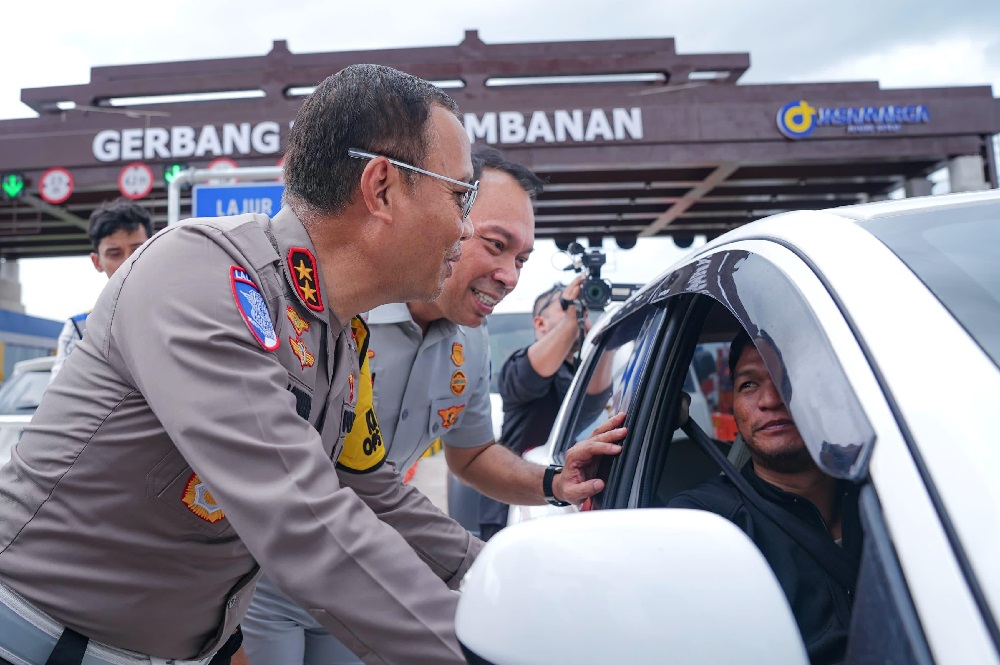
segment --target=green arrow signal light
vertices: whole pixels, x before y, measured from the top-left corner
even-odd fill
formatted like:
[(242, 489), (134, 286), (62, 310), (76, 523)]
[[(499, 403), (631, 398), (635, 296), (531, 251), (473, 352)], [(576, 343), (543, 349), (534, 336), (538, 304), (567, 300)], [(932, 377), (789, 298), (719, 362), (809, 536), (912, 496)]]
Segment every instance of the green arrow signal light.
[(174, 181), (178, 174), (188, 169), (188, 164), (178, 163), (167, 165), (164, 170), (164, 180), (168, 185)]
[(8, 174), (0, 178), (0, 188), (3, 192), (6, 199), (11, 200), (15, 199), (22, 195), (24, 191), (25, 185), (24, 177), (19, 174)]

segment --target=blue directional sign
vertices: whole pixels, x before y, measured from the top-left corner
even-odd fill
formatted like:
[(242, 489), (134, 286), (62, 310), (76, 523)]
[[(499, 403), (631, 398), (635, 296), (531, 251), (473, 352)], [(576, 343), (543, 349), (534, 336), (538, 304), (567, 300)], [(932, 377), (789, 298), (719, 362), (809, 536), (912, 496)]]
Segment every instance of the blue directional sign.
[(237, 215), (247, 213), (256, 213), (272, 216), (277, 213), (281, 206), (281, 199), (284, 189), (284, 184), (276, 182), (251, 182), (222, 185), (195, 185), (192, 189), (192, 207), (194, 217), (212, 217)]

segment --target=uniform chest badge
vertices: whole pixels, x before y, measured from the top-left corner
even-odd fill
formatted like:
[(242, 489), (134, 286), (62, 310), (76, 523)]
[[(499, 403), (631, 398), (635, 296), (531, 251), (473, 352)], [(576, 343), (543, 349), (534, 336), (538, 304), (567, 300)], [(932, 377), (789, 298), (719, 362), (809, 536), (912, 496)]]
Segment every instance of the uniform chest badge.
[(196, 473), (192, 473), (187, 482), (182, 497), (182, 501), (191, 512), (203, 520), (213, 524), (225, 518), (225, 514), (215, 501), (209, 489)]
[(298, 359), (303, 370), (307, 367), (312, 367), (315, 363), (315, 356), (309, 352), (304, 342), (299, 337), (289, 337), (289, 342), (293, 352)]
[(301, 317), (298, 313), (292, 306), (288, 306), (286, 310), (286, 314), (297, 336), (301, 336), (303, 333), (308, 331), (310, 327), (310, 323)]
[(231, 266), (230, 270), (232, 291), (236, 304), (241, 316), (255, 338), (266, 351), (274, 351), (279, 347), (279, 341), (264, 299), (259, 290), (246, 271), (237, 266)]
[(350, 404), (354, 405), (356, 396), (355, 391), (355, 381), (353, 373), (348, 375), (349, 391), (349, 396), (348, 400)]
[(313, 254), (307, 248), (291, 247), (287, 259), (290, 273), (297, 292), (303, 303), (313, 311), (322, 312), (324, 308), (318, 278), (318, 272)]
[(442, 426), (446, 429), (448, 429), (454, 425), (457, 421), (458, 416), (465, 407), (465, 405), (459, 405), (436, 411), (442, 419)]
[(452, 375), (450, 383), (451, 392), (458, 396), (462, 395), (465, 391), (467, 384), (466, 374), (460, 370), (456, 370)]
[(451, 354), (450, 357), (455, 366), (460, 366), (464, 364), (464, 357), (463, 344), (456, 342), (452, 344)]

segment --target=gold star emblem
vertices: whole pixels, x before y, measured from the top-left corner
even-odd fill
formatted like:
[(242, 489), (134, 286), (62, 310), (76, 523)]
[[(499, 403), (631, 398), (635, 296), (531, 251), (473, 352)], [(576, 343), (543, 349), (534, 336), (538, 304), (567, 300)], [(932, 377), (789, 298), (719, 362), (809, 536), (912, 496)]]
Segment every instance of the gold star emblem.
[(306, 283), (301, 286), (303, 296), (306, 300), (312, 302), (316, 301), (315, 293), (316, 295), (316, 290), (312, 288)]
[(298, 280), (312, 280), (312, 269), (307, 267), (304, 261), (301, 258), (299, 264), (294, 268), (298, 274)]

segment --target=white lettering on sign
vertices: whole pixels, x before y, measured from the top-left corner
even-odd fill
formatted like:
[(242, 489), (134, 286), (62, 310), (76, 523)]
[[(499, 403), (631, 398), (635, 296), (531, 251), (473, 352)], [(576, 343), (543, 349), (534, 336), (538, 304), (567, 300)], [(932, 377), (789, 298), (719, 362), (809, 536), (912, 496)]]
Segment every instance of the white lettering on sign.
[(120, 130), (105, 130), (97, 133), (92, 142), (92, 151), (95, 158), (101, 162), (128, 161), (142, 159), (162, 159), (212, 156), (248, 155), (254, 152), (261, 154), (274, 154), (280, 152), (280, 125), (273, 121), (266, 121), (253, 125), (249, 123), (226, 123), (220, 126), (208, 125), (196, 129), (189, 126), (138, 128)]
[(627, 108), (612, 108), (610, 120), (604, 109), (580, 110), (556, 110), (550, 113), (539, 111), (532, 112), (526, 122), (525, 114), (513, 111), (487, 112), (480, 116), (474, 113), (465, 113), (464, 124), (470, 141), (483, 140), (488, 144), (505, 143), (558, 143), (570, 141), (582, 142), (640, 140), (644, 137), (641, 107)]
[(230, 216), (248, 213), (257, 213), (269, 216), (273, 215), (273, 201), (269, 198), (244, 198), (242, 199), (230, 199), (225, 203), (221, 200), (216, 201), (216, 216)]

